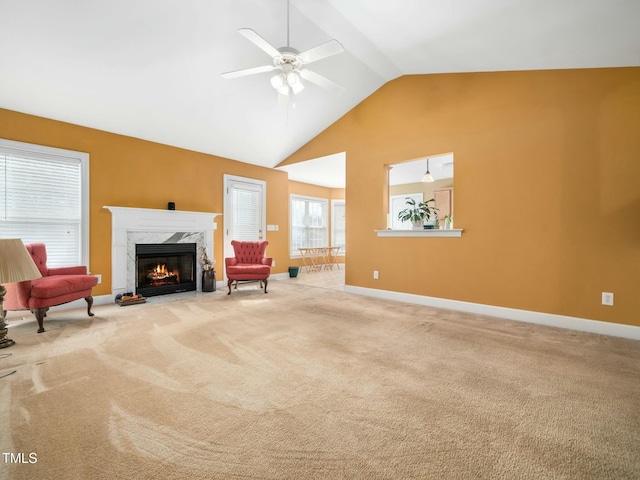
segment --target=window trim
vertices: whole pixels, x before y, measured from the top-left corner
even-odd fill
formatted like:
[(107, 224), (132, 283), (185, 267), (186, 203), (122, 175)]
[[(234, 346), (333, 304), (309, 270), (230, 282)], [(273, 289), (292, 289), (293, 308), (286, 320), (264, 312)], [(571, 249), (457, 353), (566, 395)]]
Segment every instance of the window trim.
[(407, 237), (411, 238), (420, 237), (453, 238), (458, 238), (462, 236), (463, 229), (438, 229), (416, 230), (396, 230), (388, 229), (386, 230), (375, 230), (377, 237), (397, 238), (402, 237)]
[(80, 163), (80, 174), (81, 190), (80, 195), (81, 209), (80, 232), (81, 230), (80, 254), (81, 264), (89, 267), (89, 247), (90, 243), (89, 214), (90, 208), (89, 201), (90, 197), (89, 186), (89, 167), (90, 155), (87, 153), (47, 146), (16, 141), (0, 138), (0, 151), (7, 154), (24, 155), (32, 154), (36, 156), (45, 157), (56, 158), (60, 160), (77, 159)]
[[(331, 227), (330, 236), (331, 246), (338, 246), (334, 244), (335, 236), (335, 227), (336, 223), (335, 216), (335, 206), (340, 205), (344, 206), (346, 216), (346, 199), (331, 199), (331, 211), (330, 215), (331, 221)], [(346, 252), (346, 220), (345, 223), (345, 241), (344, 245), (341, 245), (341, 249), (340, 254), (345, 256)]]

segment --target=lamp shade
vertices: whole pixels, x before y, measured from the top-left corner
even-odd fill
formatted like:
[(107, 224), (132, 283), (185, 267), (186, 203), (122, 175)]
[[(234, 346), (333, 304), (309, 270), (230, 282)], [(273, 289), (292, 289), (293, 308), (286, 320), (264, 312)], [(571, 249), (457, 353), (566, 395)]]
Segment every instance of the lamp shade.
[(423, 176), (421, 180), (423, 182), (433, 182), (435, 181), (433, 176), (427, 171)]
[(283, 75), (279, 74), (274, 76), (271, 79), (271, 85), (277, 90), (278, 90), (283, 86), (284, 82)]
[(42, 277), (31, 256), (25, 247), (21, 239), (0, 239), (0, 284), (18, 282), (36, 279)]

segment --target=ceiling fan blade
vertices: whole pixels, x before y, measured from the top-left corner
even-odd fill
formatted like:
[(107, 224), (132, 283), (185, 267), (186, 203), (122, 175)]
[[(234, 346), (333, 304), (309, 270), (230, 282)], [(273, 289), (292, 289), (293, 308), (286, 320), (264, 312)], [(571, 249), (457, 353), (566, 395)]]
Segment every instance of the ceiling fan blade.
[(299, 54), (299, 58), (306, 64), (314, 62), (340, 53), (344, 52), (344, 48), (338, 41), (334, 39)]
[(269, 72), (278, 68), (273, 65), (265, 65), (262, 66), (233, 71), (222, 73), (222, 77), (226, 79), (231, 79), (251, 75), (260, 73)]
[(334, 93), (340, 94), (346, 91), (345, 87), (311, 70), (306, 69), (302, 69), (300, 72), (300, 76), (308, 81), (317, 85), (325, 89)]
[(248, 28), (242, 28), (238, 30), (238, 32), (258, 47), (264, 51), (273, 58), (277, 58), (282, 55), (279, 51), (253, 30)]

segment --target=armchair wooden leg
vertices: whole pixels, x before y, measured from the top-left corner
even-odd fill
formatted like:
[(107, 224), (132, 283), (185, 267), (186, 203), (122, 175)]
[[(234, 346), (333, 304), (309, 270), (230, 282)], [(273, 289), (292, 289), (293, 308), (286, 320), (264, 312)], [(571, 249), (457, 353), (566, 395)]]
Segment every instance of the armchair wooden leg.
[(228, 280), (228, 288), (229, 290), (228, 295), (232, 294), (231, 293), (231, 286), (234, 281), (235, 280)]
[(37, 332), (37, 333), (41, 333), (45, 332), (45, 330), (43, 324), (44, 318), (46, 315), (47, 310), (48, 312), (48, 307), (46, 308), (39, 308), (32, 310), (32, 311), (36, 318), (38, 323), (39, 328)]
[(87, 303), (87, 310), (88, 316), (94, 316), (94, 313), (91, 312), (91, 310), (93, 303), (93, 297), (91, 296), (85, 297), (85, 299)]
[(265, 294), (269, 292), (267, 292), (267, 287), (268, 281), (266, 278), (264, 281), (264, 292)]

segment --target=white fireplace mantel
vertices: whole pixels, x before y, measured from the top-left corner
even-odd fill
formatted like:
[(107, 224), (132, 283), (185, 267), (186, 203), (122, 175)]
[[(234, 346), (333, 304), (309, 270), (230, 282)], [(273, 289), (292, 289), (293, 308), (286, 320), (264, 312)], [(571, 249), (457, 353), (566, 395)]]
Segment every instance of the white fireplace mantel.
[(186, 236), (199, 235), (206, 250), (209, 258), (213, 258), (213, 251), (214, 241), (213, 232), (217, 226), (213, 220), (220, 213), (198, 212), (110, 206), (103, 206), (112, 213), (112, 295), (133, 291), (131, 283), (132, 272), (130, 264), (133, 238), (142, 236), (156, 238), (158, 243), (177, 242), (174, 238), (176, 233), (182, 233)]

